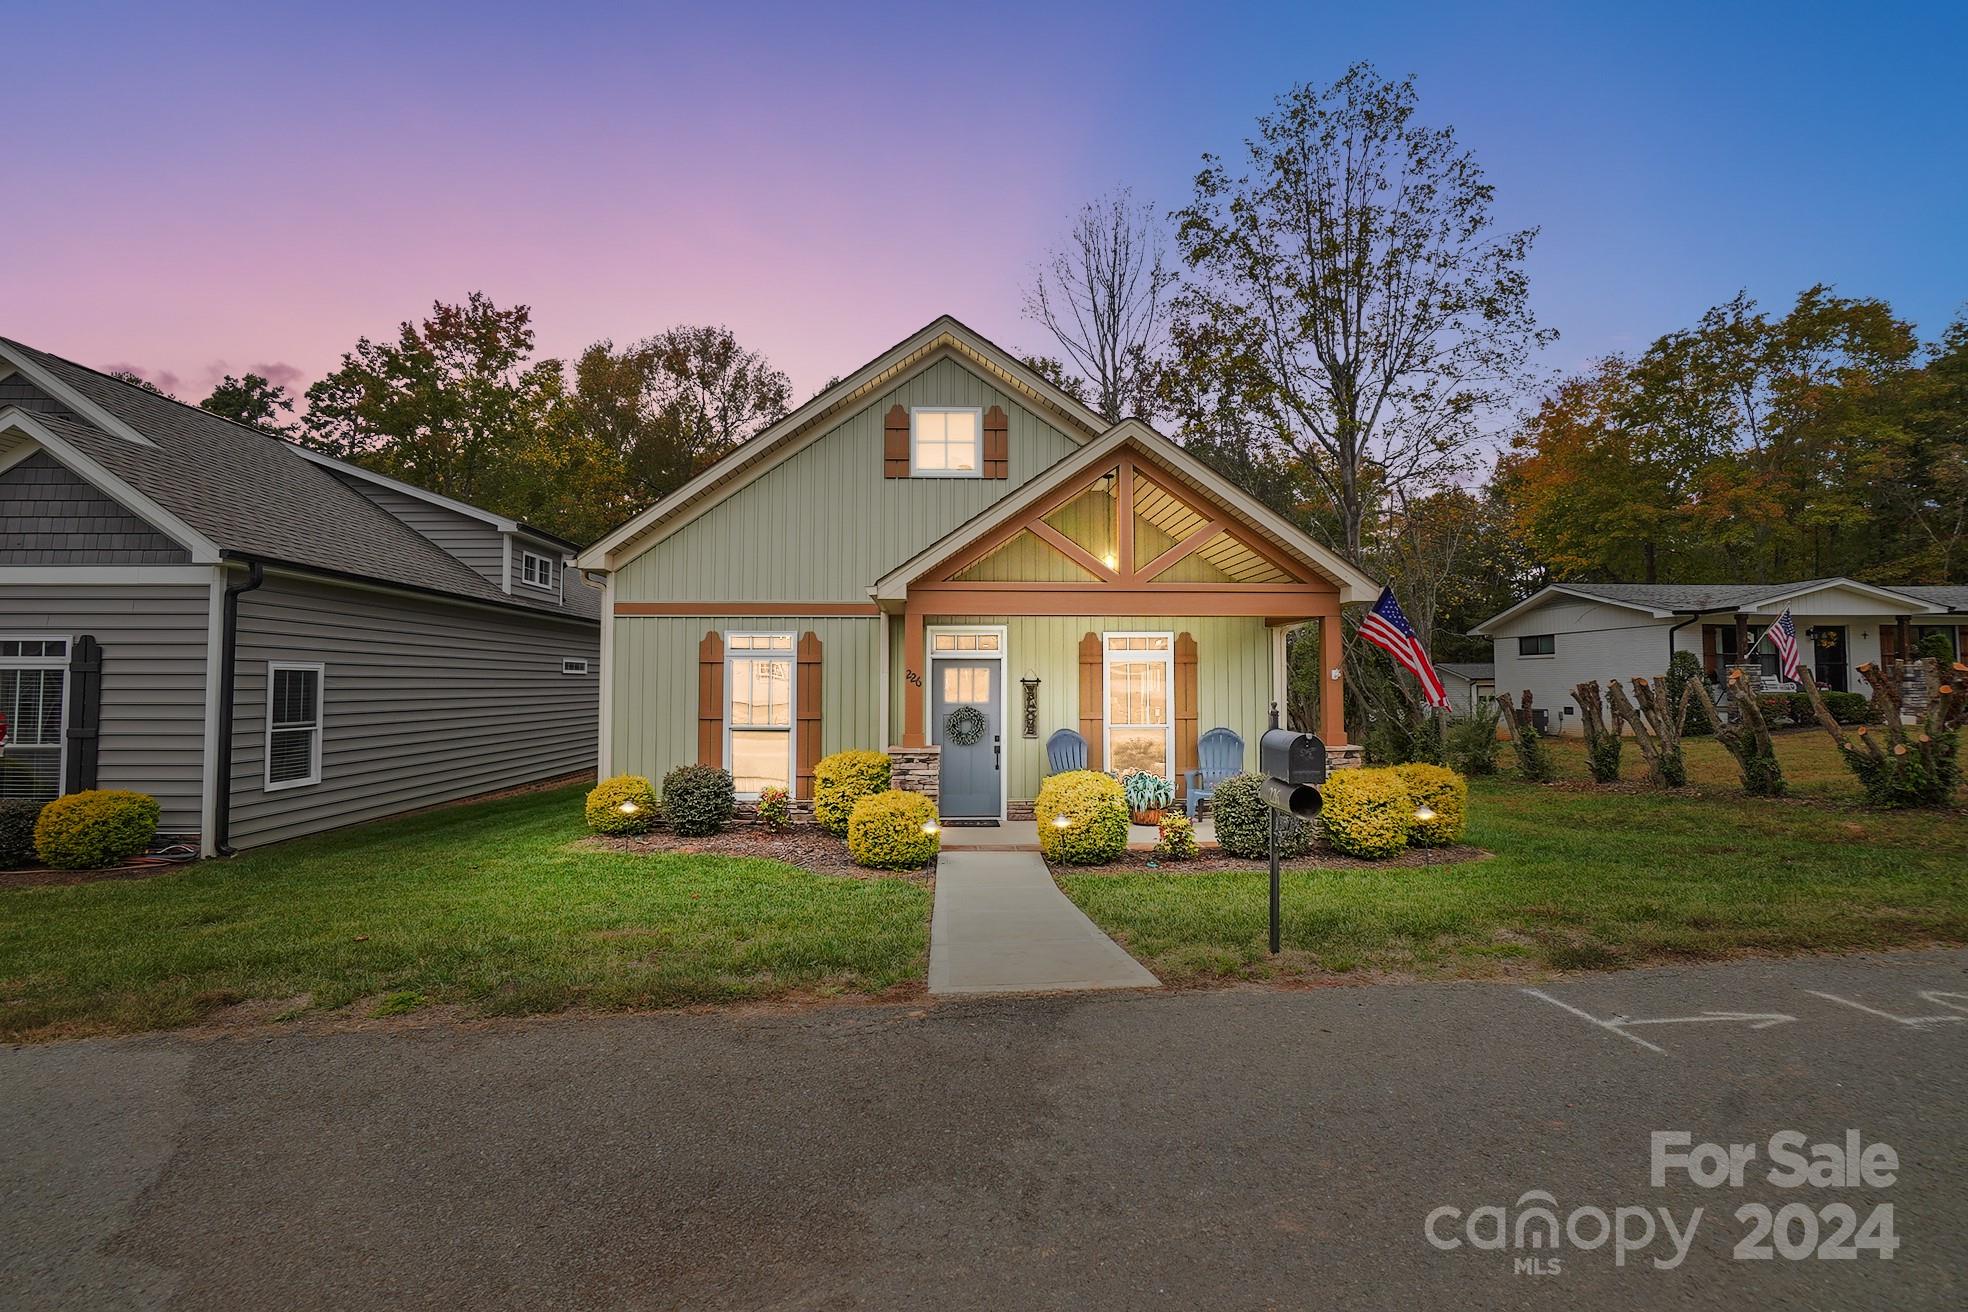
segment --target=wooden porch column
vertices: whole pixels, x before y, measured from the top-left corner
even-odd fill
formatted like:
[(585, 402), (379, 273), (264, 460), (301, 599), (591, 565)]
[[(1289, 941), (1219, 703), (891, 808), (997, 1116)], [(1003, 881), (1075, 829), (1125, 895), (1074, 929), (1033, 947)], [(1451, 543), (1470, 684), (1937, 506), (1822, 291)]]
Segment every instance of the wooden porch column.
[(1734, 617), (1735, 647), (1735, 663), (1746, 663), (1748, 659), (1749, 640), (1748, 635), (1748, 619), (1745, 613), (1736, 613)]
[(1913, 651), (1910, 633), (1910, 622), (1907, 616), (1902, 615), (1895, 618), (1895, 657), (1902, 662), (1911, 659)]
[(1344, 723), (1344, 688), (1342, 646), (1342, 626), (1339, 612), (1336, 605), (1333, 613), (1319, 619), (1320, 665), (1319, 671), (1320, 687), (1319, 703), (1320, 715), (1319, 736), (1327, 747), (1347, 744)]
[(926, 747), (924, 691), (926, 678), (925, 639), (924, 615), (912, 598), (906, 605), (903, 638), (904, 682), (904, 723), (901, 747)]

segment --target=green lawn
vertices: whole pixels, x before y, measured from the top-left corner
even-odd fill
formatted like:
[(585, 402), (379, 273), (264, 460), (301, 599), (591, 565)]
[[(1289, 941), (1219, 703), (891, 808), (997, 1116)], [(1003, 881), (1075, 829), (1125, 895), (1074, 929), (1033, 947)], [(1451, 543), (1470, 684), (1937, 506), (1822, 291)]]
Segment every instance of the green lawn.
[(0, 1037), (15, 1038), (180, 1026), (231, 1002), (305, 997), (315, 1010), (363, 1004), (364, 1014), (398, 1014), (440, 1002), (487, 1014), (537, 1013), (574, 1005), (616, 1009), (770, 997), (792, 993), (873, 993), (923, 977), (930, 894), (903, 879), (858, 880), (819, 876), (768, 861), (605, 853), (581, 849), (580, 790), (564, 789), (440, 811), (289, 844), (155, 878), (0, 891)]
[[(1791, 796), (1857, 804), (1862, 800), (1859, 785), (1828, 735), (1819, 727), (1783, 729), (1772, 736)], [(1712, 737), (1687, 737), (1683, 741), (1690, 786), (1721, 796), (1741, 796), (1740, 772), (1734, 758)], [(1590, 778), (1582, 737), (1548, 738), (1563, 778), (1585, 782)], [(1640, 783), (1645, 777), (1645, 759), (1637, 745), (1628, 737), (1622, 750), (1621, 779)], [(1507, 775), (1515, 764), (1508, 744), (1502, 744), (1497, 760)], [(1957, 794), (1961, 804), (1968, 807), (1968, 774)]]
[(1659, 960), (1719, 958), (1747, 951), (1787, 952), (1883, 948), (1937, 941), (1968, 942), (1968, 818), (1961, 813), (1885, 813), (1815, 804), (1540, 788), (1498, 779), (1473, 784), (1469, 841), (1498, 855), (1461, 866), (1287, 873), (1283, 886), (1283, 955), (1274, 963), (1265, 954), (1265, 874), (1073, 874), (1060, 879), (1069, 897), (1167, 982), (1193, 982), (1225, 978), (1324, 977), (1331, 973), (1387, 971), (1430, 976), (1485, 976), (1544, 969), (1605, 968)]

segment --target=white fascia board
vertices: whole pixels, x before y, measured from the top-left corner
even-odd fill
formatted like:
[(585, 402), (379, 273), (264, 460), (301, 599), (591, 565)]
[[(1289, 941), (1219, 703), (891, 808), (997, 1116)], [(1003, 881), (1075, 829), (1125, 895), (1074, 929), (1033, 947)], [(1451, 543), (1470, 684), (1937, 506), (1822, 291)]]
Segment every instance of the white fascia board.
[(39, 389), (65, 404), (96, 427), (119, 438), (141, 446), (156, 448), (156, 443), (123, 420), (23, 354), (11, 351), (0, 342), (0, 358)]
[(220, 562), (220, 549), (216, 544), (171, 512), (130, 485), (84, 452), (56, 434), (31, 413), (13, 406), (0, 411), (0, 431), (14, 429), (27, 434), (78, 475), (177, 542), (189, 552), (195, 564), (213, 565)]
[(1655, 619), (1671, 619), (1681, 612), (1633, 601), (1614, 599), (1558, 584), (1549, 584), (1527, 598), (1471, 628), (1470, 633), (1475, 636), (1492, 636), (1491, 632), (1495, 627), (1542, 605), (1553, 597), (1564, 596), (1597, 604), (1615, 606), (1646, 614)]
[(1784, 605), (1799, 598), (1838, 588), (1854, 591), (1881, 601), (1890, 608), (1889, 613), (1904, 611), (1913, 614), (1927, 614), (1942, 613), (1942, 607), (1896, 591), (1846, 578), (1839, 577), (1803, 588), (1794, 589), (1758, 599), (1753, 604), (1739, 608), (1748, 613), (1774, 609), (1780, 611)]

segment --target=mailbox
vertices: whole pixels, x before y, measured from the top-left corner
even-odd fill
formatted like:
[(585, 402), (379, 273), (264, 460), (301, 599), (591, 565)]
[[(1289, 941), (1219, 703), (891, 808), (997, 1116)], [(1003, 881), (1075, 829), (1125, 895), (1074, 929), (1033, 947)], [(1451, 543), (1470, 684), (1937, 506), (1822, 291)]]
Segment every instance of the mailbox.
[(1271, 728), (1263, 734), (1260, 745), (1260, 769), (1265, 776), (1294, 785), (1319, 785), (1325, 781), (1327, 772), (1326, 751), (1323, 742), (1315, 735)]
[(1319, 788), (1313, 785), (1295, 784), (1279, 779), (1266, 778), (1260, 786), (1260, 792), (1266, 804), (1275, 811), (1302, 822), (1313, 820), (1322, 810), (1323, 799)]

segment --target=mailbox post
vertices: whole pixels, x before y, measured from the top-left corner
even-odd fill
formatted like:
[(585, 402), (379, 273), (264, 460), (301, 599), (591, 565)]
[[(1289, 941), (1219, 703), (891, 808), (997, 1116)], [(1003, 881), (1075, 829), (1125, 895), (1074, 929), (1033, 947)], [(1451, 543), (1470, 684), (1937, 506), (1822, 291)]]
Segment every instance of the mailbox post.
[(1270, 705), (1270, 726), (1260, 741), (1260, 768), (1266, 777), (1260, 791), (1270, 811), (1268, 837), (1269, 879), (1269, 952), (1275, 956), (1281, 949), (1281, 885), (1279, 847), (1280, 827), (1285, 817), (1304, 822), (1317, 817), (1323, 801), (1319, 788), (1326, 778), (1326, 752), (1323, 742), (1315, 735), (1286, 731), (1280, 727), (1278, 704)]

